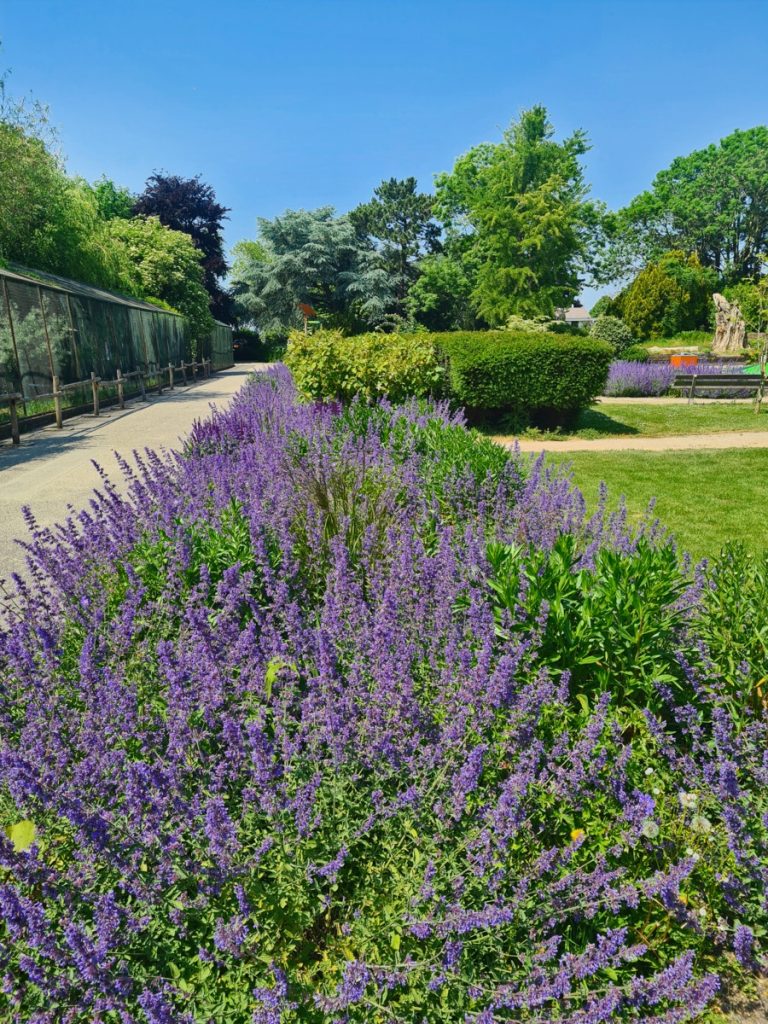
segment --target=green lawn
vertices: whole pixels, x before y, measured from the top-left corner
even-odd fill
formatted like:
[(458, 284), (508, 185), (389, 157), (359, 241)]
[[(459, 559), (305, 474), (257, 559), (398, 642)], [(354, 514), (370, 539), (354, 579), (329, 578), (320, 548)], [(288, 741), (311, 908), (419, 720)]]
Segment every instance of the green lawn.
[(752, 403), (707, 403), (703, 401), (692, 404), (650, 404), (639, 399), (632, 403), (612, 403), (607, 400), (581, 413), (575, 431), (547, 434), (531, 431), (525, 436), (546, 437), (553, 440), (579, 437), (587, 439), (618, 436), (660, 436), (731, 431), (768, 431), (768, 406), (759, 414), (755, 414)]
[(742, 541), (754, 550), (768, 548), (768, 518), (765, 513), (766, 477), (768, 473), (768, 449), (741, 450), (729, 449), (717, 451), (659, 453), (651, 452), (592, 453), (588, 452), (550, 454), (549, 458), (558, 465), (571, 464), (575, 483), (581, 488), (590, 508), (594, 507), (600, 482), (605, 481), (608, 486), (610, 508), (617, 505), (621, 495), (625, 495), (630, 521), (639, 522), (652, 498), (657, 497), (655, 513), (664, 525), (669, 528), (683, 547), (696, 557), (715, 555), (728, 540)]

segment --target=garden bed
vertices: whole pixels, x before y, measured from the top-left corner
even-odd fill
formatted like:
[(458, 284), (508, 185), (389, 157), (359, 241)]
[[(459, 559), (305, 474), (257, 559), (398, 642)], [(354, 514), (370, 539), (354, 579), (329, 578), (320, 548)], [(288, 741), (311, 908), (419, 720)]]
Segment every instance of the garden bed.
[(685, 1021), (705, 1013), (723, 980), (747, 988), (765, 942), (768, 833), (762, 681), (768, 661), (758, 633), (767, 599), (761, 568), (738, 551), (696, 574), (652, 523), (632, 531), (621, 512), (590, 514), (565, 475), (509, 455), (439, 404), (301, 405), (286, 372), (276, 369), (247, 387), (228, 410), (195, 427), (180, 456), (146, 456), (123, 498), (110, 489), (60, 531), (36, 533), (29, 549), (34, 585), (15, 594), (0, 632), (0, 819), (9, 837), (0, 841), (0, 1019), (57, 1022), (300, 1024), (551, 1022)]

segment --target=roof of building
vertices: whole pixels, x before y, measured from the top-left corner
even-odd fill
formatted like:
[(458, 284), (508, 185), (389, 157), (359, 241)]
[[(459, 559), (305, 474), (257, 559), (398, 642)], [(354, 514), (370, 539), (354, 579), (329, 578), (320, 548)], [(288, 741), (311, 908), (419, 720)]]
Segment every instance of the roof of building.
[(594, 319), (586, 308), (581, 306), (572, 306), (571, 308), (564, 311), (564, 319), (568, 322), (591, 321)]
[(30, 269), (21, 265), (9, 262), (7, 267), (0, 266), (0, 275), (10, 280), (17, 280), (27, 284), (39, 285), (92, 299), (121, 304), (158, 313), (179, 316), (179, 314), (143, 300), (61, 277), (50, 273)]

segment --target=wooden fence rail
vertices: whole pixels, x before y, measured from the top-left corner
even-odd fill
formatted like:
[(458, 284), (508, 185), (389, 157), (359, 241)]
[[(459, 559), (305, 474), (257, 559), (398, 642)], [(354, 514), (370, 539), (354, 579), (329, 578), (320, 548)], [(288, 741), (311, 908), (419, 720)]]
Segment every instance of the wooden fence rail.
[[(91, 387), (92, 415), (97, 418), (100, 414), (100, 396), (102, 387), (115, 386), (120, 410), (125, 407), (125, 383), (134, 378), (138, 379), (142, 401), (146, 400), (147, 382), (156, 378), (159, 382), (155, 386), (160, 395), (166, 386), (171, 391), (175, 389), (175, 372), (181, 372), (184, 387), (188, 383), (187, 370), (191, 371), (193, 380), (197, 380), (199, 369), (204, 379), (210, 377), (212, 371), (210, 359), (201, 361), (181, 362), (178, 367), (169, 362), (167, 370), (159, 368), (133, 371), (125, 374), (118, 368), (114, 379), (104, 379), (92, 372), (89, 379), (61, 385), (57, 376), (52, 377), (52, 392), (34, 395), (34, 400), (53, 399), (56, 428), (63, 429), (63, 410), (62, 399), (68, 391)], [(0, 404), (7, 404), (9, 408), (12, 445), (20, 445), (19, 417), (18, 407), (24, 400), (24, 396), (17, 393), (0, 394)], [(168, 383), (163, 382), (167, 372)]]

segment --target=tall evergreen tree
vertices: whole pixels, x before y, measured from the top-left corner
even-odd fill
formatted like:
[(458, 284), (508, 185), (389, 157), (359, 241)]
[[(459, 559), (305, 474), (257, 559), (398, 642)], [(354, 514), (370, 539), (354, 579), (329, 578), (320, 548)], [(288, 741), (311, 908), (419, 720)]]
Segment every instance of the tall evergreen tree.
[(365, 237), (371, 240), (381, 254), (383, 263), (390, 276), (394, 295), (394, 312), (403, 316), (409, 289), (418, 276), (418, 261), (423, 255), (439, 250), (440, 227), (433, 218), (433, 196), (418, 192), (415, 177), (399, 180), (394, 177), (384, 181), (375, 189), (373, 198), (350, 212), (349, 216), (352, 223)]
[(328, 324), (353, 330), (363, 330), (380, 322), (391, 300), (391, 288), (387, 273), (378, 255), (361, 237), (347, 217), (336, 217), (331, 206), (311, 211), (288, 211), (273, 220), (259, 219), (259, 241), (238, 243), (232, 277), (235, 296), (242, 315), (264, 331), (283, 330), (302, 323), (299, 304), (306, 304), (314, 308)]
[(552, 315), (556, 307), (570, 304), (581, 286), (580, 276), (587, 268), (591, 244), (600, 216), (597, 207), (586, 199), (588, 191), (580, 159), (589, 147), (581, 130), (561, 142), (553, 141), (554, 129), (543, 106), (537, 106), (527, 111), (505, 132), (501, 143), (479, 145), (458, 159), (451, 173), (438, 176), (436, 206), (450, 233), (467, 233), (472, 241), (467, 250), (478, 269), (472, 294), (476, 312), (492, 324), (502, 323), (511, 315)]

